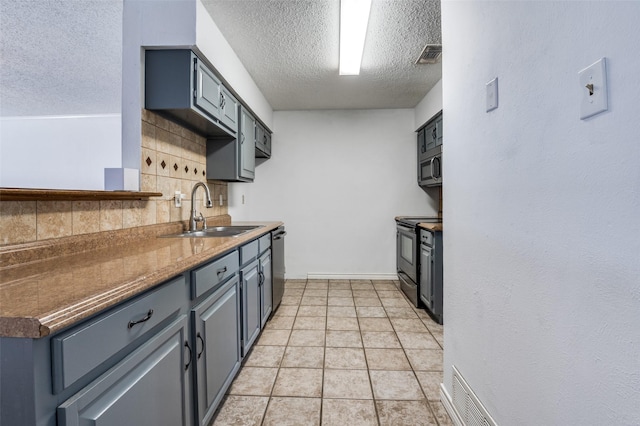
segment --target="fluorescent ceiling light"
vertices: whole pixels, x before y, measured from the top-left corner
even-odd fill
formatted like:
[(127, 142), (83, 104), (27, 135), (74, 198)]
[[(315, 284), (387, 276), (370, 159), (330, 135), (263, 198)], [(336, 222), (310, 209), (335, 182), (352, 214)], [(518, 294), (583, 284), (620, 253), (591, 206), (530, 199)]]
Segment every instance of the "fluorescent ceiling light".
[(339, 75), (359, 75), (360, 69), (371, 6), (371, 0), (341, 0), (340, 25), (340, 54)]

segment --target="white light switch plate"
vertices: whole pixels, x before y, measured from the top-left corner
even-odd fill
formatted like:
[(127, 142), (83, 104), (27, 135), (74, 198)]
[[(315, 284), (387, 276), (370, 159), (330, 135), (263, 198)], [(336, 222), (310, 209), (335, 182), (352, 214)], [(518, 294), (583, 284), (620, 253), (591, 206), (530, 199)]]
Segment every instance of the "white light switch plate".
[(593, 64), (579, 72), (579, 81), (581, 88), (580, 113), (580, 119), (585, 119), (593, 116), (608, 109), (607, 87), (606, 64), (606, 58), (602, 58)]
[(497, 77), (487, 83), (486, 84), (486, 112), (490, 112), (498, 107), (498, 79)]

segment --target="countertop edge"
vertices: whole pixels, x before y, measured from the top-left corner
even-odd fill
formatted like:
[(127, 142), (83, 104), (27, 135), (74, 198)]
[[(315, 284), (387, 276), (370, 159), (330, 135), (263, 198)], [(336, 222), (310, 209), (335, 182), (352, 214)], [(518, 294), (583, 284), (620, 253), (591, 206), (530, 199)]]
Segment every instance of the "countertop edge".
[[(86, 318), (117, 305), (199, 265), (226, 253), (234, 250), (246, 242), (254, 240), (266, 234), (283, 225), (283, 222), (254, 222), (265, 225), (240, 236), (232, 245), (223, 245), (218, 249), (195, 254), (171, 266), (140, 275), (134, 279), (121, 282), (102, 292), (95, 294), (91, 297), (80, 301), (70, 306), (65, 306), (37, 317), (0, 317), (0, 337), (27, 338), (37, 339), (42, 338), (78, 323)], [(234, 225), (248, 224), (253, 222), (234, 222)]]

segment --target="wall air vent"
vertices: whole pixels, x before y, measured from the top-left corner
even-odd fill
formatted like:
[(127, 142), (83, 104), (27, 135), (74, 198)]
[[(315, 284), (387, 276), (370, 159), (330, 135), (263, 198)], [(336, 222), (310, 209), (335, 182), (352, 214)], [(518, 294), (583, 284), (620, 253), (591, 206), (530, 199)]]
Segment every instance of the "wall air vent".
[(427, 44), (418, 58), (415, 64), (435, 64), (439, 62), (441, 58), (442, 52), (442, 45), (438, 44)]
[(456, 412), (457, 416), (465, 426), (497, 426), (495, 422), (461, 375), (454, 365), (453, 367), (452, 390), (452, 405)]

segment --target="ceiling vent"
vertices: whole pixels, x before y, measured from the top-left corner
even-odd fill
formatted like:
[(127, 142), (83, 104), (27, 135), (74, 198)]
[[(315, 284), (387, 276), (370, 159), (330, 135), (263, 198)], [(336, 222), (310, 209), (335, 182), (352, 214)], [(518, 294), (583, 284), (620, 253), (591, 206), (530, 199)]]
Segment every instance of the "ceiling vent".
[(415, 64), (435, 64), (439, 62), (441, 58), (442, 52), (442, 44), (427, 44), (420, 55)]

